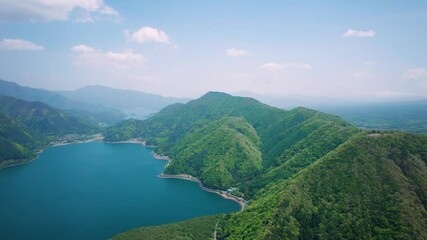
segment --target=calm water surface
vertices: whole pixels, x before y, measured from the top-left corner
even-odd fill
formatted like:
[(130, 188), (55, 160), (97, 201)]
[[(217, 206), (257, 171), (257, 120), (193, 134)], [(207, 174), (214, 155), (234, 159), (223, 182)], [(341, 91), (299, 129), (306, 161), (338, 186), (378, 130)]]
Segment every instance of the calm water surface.
[(215, 194), (202, 191), (197, 183), (178, 179), (164, 179), (156, 177), (164, 170), (166, 161), (155, 160), (150, 154), (151, 150), (137, 144), (109, 144), (98, 142), (75, 144), (49, 148), (42, 153), (39, 159), (30, 163), (0, 170), (0, 240), (37, 239), (106, 239), (126, 230), (140, 226), (169, 223), (204, 215), (233, 212), (239, 210), (239, 205), (235, 202), (224, 199)]

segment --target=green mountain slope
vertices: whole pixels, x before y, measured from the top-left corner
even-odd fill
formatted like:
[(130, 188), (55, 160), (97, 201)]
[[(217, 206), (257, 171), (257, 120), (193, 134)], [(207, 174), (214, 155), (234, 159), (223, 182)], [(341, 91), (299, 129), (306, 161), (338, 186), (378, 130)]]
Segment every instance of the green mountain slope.
[(146, 130), (146, 125), (143, 121), (134, 119), (131, 119), (118, 123), (115, 125), (106, 129), (103, 134), (105, 138), (104, 139), (104, 140), (109, 142), (120, 141), (128, 140), (128, 139), (141, 137), (145, 132)]
[(323, 238), (332, 239), (427, 239), (427, 214), (426, 210), (427, 190), (427, 137), (401, 133), (360, 133), (310, 166), (298, 173), (294, 178), (276, 183), (264, 192), (243, 212), (230, 216), (221, 223), (220, 239), (319, 239)]
[(199, 176), (200, 180), (206, 185), (216, 188), (222, 188), (233, 185), (239, 182), (250, 179), (257, 175), (262, 167), (262, 162), (261, 153), (259, 149), (260, 140), (254, 128), (243, 119), (234, 117), (228, 117), (214, 121), (199, 129), (194, 130), (191, 134), (188, 134), (179, 141), (170, 149), (169, 154), (174, 160), (170, 164), (165, 172), (167, 174), (175, 174), (186, 173), (195, 176)]
[[(105, 136), (107, 141), (125, 140), (138, 137), (146, 139), (149, 143), (159, 146), (156, 150), (159, 154), (167, 155), (174, 159), (167, 169), (165, 173), (176, 174), (190, 174), (201, 179), (206, 186), (224, 189), (235, 187), (241, 188), (248, 197), (252, 197), (258, 190), (264, 187), (271, 181), (289, 177), (339, 145), (359, 130), (337, 117), (304, 108), (298, 108), (291, 111), (286, 111), (268, 106), (250, 98), (234, 97), (224, 93), (210, 92), (200, 98), (185, 104), (175, 104), (167, 107), (146, 121), (130, 120), (121, 123), (107, 129)], [(287, 174), (275, 173), (273, 169), (286, 163), (288, 170)], [(270, 172), (269, 177), (263, 177), (265, 172)]]
[(35, 157), (37, 151), (52, 141), (67, 134), (83, 134), (94, 133), (98, 128), (66, 113), (40, 102), (30, 102), (6, 96), (0, 96), (0, 168), (6, 166), (20, 163)]
[(31, 149), (36, 147), (40, 144), (43, 144), (43, 140), (32, 132), (22, 125), (6, 116), (0, 114), (0, 167), (7, 164), (2, 162), (4, 161), (13, 159), (16, 160), (21, 160), (29, 158), (35, 157), (35, 153)]
[(91, 130), (92, 126), (75, 117), (40, 102), (30, 102), (6, 96), (0, 96), (0, 113), (14, 119), (30, 129), (47, 136), (54, 135), (61, 135), (69, 133), (85, 133)]
[(186, 104), (177, 104), (167, 107), (146, 121), (130, 120), (109, 128), (106, 133), (110, 140), (123, 140), (130, 137), (142, 138), (157, 145), (156, 152), (170, 156), (173, 160), (164, 172), (171, 174), (190, 174), (201, 179), (204, 185), (220, 189), (235, 187), (239, 189), (238, 193), (251, 200), (244, 211), (229, 215), (220, 222), (217, 239), (426, 239), (427, 233), (426, 193), (427, 189), (427, 137), (399, 132), (370, 132), (360, 130), (338, 117), (304, 108), (298, 108), (288, 111), (273, 108), (249, 98), (234, 97), (221, 93), (210, 93)]
[(163, 225), (159, 226), (153, 226), (137, 228), (121, 234), (114, 237), (113, 240), (130, 240), (134, 239), (155, 240), (161, 240), (165, 239), (172, 240), (176, 239), (177, 240), (206, 240), (213, 239), (216, 224), (222, 216), (220, 215), (215, 215), (213, 216), (209, 216), (201, 217), (189, 220), (176, 223)]

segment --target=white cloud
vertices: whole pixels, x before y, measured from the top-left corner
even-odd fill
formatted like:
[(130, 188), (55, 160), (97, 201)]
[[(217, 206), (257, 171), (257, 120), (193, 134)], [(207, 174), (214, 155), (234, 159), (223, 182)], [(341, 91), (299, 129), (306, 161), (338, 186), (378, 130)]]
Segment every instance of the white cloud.
[(131, 36), (127, 31), (127, 35), (129, 35), (130, 39), (130, 40), (141, 43), (145, 43), (152, 42), (169, 44), (172, 42), (171, 41), (168, 35), (164, 32), (160, 30), (150, 27), (142, 27), (137, 31), (131, 34)]
[(102, 67), (103, 66), (109, 67), (113, 67), (120, 70), (126, 70), (133, 67), (143, 67), (143, 63), (144, 59), (143, 55), (135, 53), (131, 50), (126, 50), (122, 52), (118, 52), (108, 51), (105, 52), (85, 45), (78, 45), (71, 48), (77, 55), (75, 59), (75, 63), (80, 66)]
[(79, 52), (94, 52), (95, 50), (95, 49), (82, 44), (80, 45), (78, 45), (71, 48), (72, 51)]
[(402, 76), (404, 79), (411, 80), (422, 79), (426, 78), (427, 80), (427, 70), (424, 68), (415, 68), (411, 69), (406, 70)]
[(82, 13), (76, 16), (74, 21), (80, 23), (93, 23), (95, 22), (91, 15), (90, 14), (90, 13), (89, 13), (86, 12)]
[(269, 62), (271, 63), (265, 63), (260, 65), (260, 68), (271, 71), (275, 71), (280, 70), (294, 68), (306, 69), (310, 69), (311, 67), (311, 65), (310, 64), (292, 63), (275, 63)]
[(7, 50), (18, 50), (33, 51), (37, 51), (44, 50), (44, 47), (36, 44), (29, 41), (24, 40), (20, 39), (2, 39), (4, 40), (0, 41), (0, 49)]
[(343, 32), (343, 37), (374, 37), (376, 34), (377, 33), (373, 30), (366, 31), (356, 30), (349, 28), (344, 34)]
[(94, 20), (90, 15), (108, 16), (117, 19), (120, 15), (112, 8), (105, 4), (103, 0), (18, 0), (0, 0), (0, 21), (45, 21), (68, 20), (73, 13), (77, 13), (76, 21), (81, 22), (90, 22)]
[(100, 10), (101, 13), (104, 14), (115, 16), (117, 16), (118, 18), (119, 15), (117, 11), (109, 6), (104, 4)]
[(226, 53), (228, 56), (235, 57), (245, 56), (249, 54), (250, 53), (246, 50), (242, 49), (230, 48), (232, 49), (227, 49)]

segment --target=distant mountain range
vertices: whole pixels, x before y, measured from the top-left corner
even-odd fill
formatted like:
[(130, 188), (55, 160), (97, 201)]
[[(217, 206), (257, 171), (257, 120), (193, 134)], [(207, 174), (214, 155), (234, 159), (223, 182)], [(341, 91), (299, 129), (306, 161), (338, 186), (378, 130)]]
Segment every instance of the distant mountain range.
[(314, 96), (296, 95), (294, 94), (281, 96), (277, 95), (264, 94), (260, 94), (247, 91), (241, 91), (239, 92), (232, 93), (232, 95), (246, 97), (254, 98), (268, 105), (284, 109), (292, 109), (296, 107), (302, 107), (300, 106), (316, 109), (330, 108), (350, 106), (355, 106), (382, 105), (390, 105), (404, 103), (417, 102), (422, 101), (426, 101), (427, 97), (416, 96), (408, 97), (384, 98), (366, 97), (368, 98), (345, 98), (322, 96)]
[[(126, 140), (130, 138), (141, 138), (157, 146), (156, 152), (171, 157), (172, 161), (165, 170), (165, 174), (189, 174), (200, 179), (205, 186), (224, 190), (231, 189), (233, 194), (251, 200), (247, 207), (241, 212), (221, 217), (219, 222), (210, 221), (211, 227), (205, 227), (207, 236), (216, 227), (216, 239), (427, 239), (427, 227), (427, 140), (426, 136), (394, 131), (374, 131), (360, 130), (339, 117), (300, 107), (287, 111), (265, 105), (251, 98), (235, 97), (222, 93), (210, 92), (200, 98), (187, 103), (170, 105), (147, 120), (128, 120), (108, 128), (105, 133), (105, 141)], [(144, 236), (148, 231), (162, 233), (165, 237), (171, 233), (171, 225), (155, 228), (145, 228), (120, 235), (120, 239), (130, 239), (139, 235)], [(193, 230), (189, 227), (172, 237), (190, 236)], [(173, 226), (200, 225), (202, 219)]]
[(169, 98), (158, 95), (145, 93), (139, 91), (115, 89), (103, 86), (88, 86), (72, 91), (52, 91), (22, 86), (12, 82), (0, 80), (0, 95), (9, 96), (28, 101), (39, 101), (85, 119), (94, 123), (104, 123), (109, 124), (116, 123), (121, 120), (128, 118), (144, 119), (157, 112), (167, 105), (178, 102), (187, 102), (189, 99)]
[[(15, 83), (0, 80), (0, 95), (5, 95), (29, 101), (40, 101), (64, 111), (94, 124), (108, 125), (116, 123), (128, 118), (138, 119), (140, 120), (148, 118), (167, 106), (174, 103), (186, 103), (190, 99), (178, 98), (173, 98), (131, 90), (116, 89), (103, 86), (88, 86), (72, 91), (51, 91), (21, 86)], [(293, 96), (283, 97), (247, 92), (237, 92), (238, 96), (250, 97), (272, 106), (284, 109), (291, 109), (301, 106), (340, 116), (359, 127), (370, 129), (396, 129), (419, 133), (427, 133), (427, 100), (402, 99), (394, 102), (373, 102), (361, 103), (332, 98), (318, 97)]]
[(427, 133), (427, 99), (413, 98), (405, 98), (386, 101), (373, 100), (369, 101), (359, 102), (340, 99), (323, 97), (291, 96), (285, 97), (273, 96), (262, 94), (257, 94), (249, 92), (240, 92), (235, 94), (239, 96), (251, 97), (269, 105), (284, 109), (291, 109), (302, 106), (318, 110), (324, 112), (337, 115), (361, 128), (374, 129), (394, 129), (408, 131), (418, 133)]
[(151, 115), (152, 115), (168, 105), (175, 103), (185, 103), (190, 99), (173, 98), (131, 90), (116, 89), (104, 86), (87, 86), (73, 91), (58, 91), (63, 95), (68, 98), (75, 101), (81, 101), (95, 105), (107, 106), (123, 112), (127, 115), (128, 118), (144, 119)]

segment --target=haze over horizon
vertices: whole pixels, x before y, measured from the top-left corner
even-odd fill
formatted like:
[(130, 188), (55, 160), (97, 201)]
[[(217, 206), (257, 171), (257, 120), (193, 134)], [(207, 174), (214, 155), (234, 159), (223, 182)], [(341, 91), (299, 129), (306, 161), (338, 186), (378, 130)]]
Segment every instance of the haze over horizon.
[(21, 85), (52, 90), (71, 90), (90, 85), (101, 85), (124, 89), (130, 89), (167, 96), (195, 98), (209, 91), (222, 91), (230, 93), (246, 92), (278, 96), (301, 96), (324, 97), (354, 100), (381, 100), (419, 98), (427, 98), (427, 50), (425, 42), (427, 38), (427, 1), (404, 1), (391, 3), (386, 1), (365, 1), (356, 3), (275, 1), (267, 3), (263, 1), (235, 1), (231, 2), (201, 1), (143, 1), (63, 0), (59, 1), (27, 0), (18, 1), (2, 0), (0, 6), (0, 79), (16, 82)]

